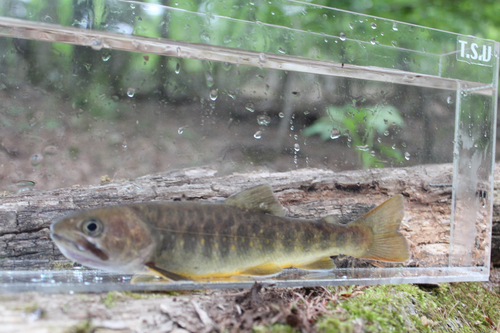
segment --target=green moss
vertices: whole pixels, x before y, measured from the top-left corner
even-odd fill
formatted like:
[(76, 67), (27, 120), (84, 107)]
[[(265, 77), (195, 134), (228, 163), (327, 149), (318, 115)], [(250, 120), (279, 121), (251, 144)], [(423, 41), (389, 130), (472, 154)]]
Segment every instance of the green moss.
[(439, 288), (426, 290), (415, 285), (402, 284), (393, 286), (389, 285), (373, 286), (357, 292), (351, 288), (336, 292), (339, 297), (339, 304), (330, 304), (331, 314), (322, 316), (316, 323), (319, 332), (329, 333), (338, 332), (383, 332), (387, 331), (406, 332), (446, 332), (450, 331), (471, 332), (486, 332), (492, 330), (500, 321), (500, 314), (498, 310), (500, 303), (500, 296), (498, 292), (485, 289), (481, 283), (455, 283), (453, 284), (441, 284)]
[(107, 308), (111, 308), (115, 306), (116, 301), (124, 297), (123, 293), (114, 291), (108, 293), (101, 299), (101, 303), (103, 303)]
[(35, 302), (31, 302), (29, 303), (19, 306), (12, 309), (15, 310), (21, 311), (25, 313), (31, 313), (39, 309), (39, 305)]
[(256, 326), (252, 329), (254, 333), (294, 333), (299, 332), (290, 326), (281, 324), (273, 324), (275, 325), (267, 326)]
[(52, 270), (69, 270), (74, 268), (73, 263), (71, 262), (55, 262), (52, 267)]
[(177, 296), (183, 294), (192, 294), (192, 292), (190, 291), (181, 292), (177, 291), (151, 292), (152, 293), (146, 292), (139, 293), (135, 292), (125, 291), (123, 292), (113, 291), (108, 293), (101, 299), (101, 303), (103, 303), (107, 308), (111, 308), (115, 306), (117, 302), (125, 301), (129, 299), (141, 299), (158, 298), (172, 296)]
[(459, 329), (463, 332), (486, 332), (491, 330), (500, 323), (500, 313), (498, 309), (500, 306), (500, 295), (498, 290), (487, 290), (480, 281), (473, 283), (461, 283), (443, 284), (438, 290), (431, 292), (433, 297), (436, 299), (437, 309), (433, 312), (434, 318), (436, 318), (442, 323), (435, 328), (435, 331), (447, 331)]
[(88, 319), (68, 328), (63, 332), (66, 333), (92, 333), (96, 331), (95, 327), (94, 327), (89, 319)]

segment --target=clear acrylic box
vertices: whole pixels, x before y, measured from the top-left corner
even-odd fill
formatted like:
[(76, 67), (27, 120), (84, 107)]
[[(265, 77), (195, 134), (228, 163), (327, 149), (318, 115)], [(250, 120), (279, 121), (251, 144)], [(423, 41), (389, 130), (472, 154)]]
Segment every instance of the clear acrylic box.
[[(13, 218), (9, 195), (30, 194), (32, 189), (49, 191), (74, 185), (98, 184), (103, 174), (115, 179), (130, 178), (181, 168), (215, 165), (220, 175), (261, 170), (277, 172), (314, 168), (337, 172), (378, 168), (397, 168), (450, 163), (450, 184), (425, 184), (451, 190), (450, 217), (441, 236), (426, 240), (414, 233), (404, 233), (412, 246), (412, 263), (340, 268), (327, 272), (312, 272), (300, 278), (266, 279), (262, 282), (282, 286), (397, 283), (419, 283), (488, 280), (490, 265), (491, 226), (498, 78), (499, 43), (492, 41), (295, 1), (250, 1), (245, 3), (203, 2), (198, 5), (180, 1), (167, 6), (130, 1), (95, 2), (93, 6), (55, 1), (28, 2), (12, 1), (0, 4), (0, 143), (0, 190), (5, 191), (0, 203), (0, 291), (86, 291), (181, 289), (251, 287), (253, 279), (229, 282), (130, 283), (130, 276), (83, 269), (56, 270), (50, 263), (19, 271), (9, 254), (9, 244), (24, 241), (7, 224)], [(61, 217), (50, 212), (32, 222), (49, 243), (50, 218)], [(421, 257), (418, 246), (445, 249), (440, 255)], [(427, 229), (432, 221), (406, 219), (402, 222)], [(18, 260), (38, 262), (44, 258), (21, 253)]]

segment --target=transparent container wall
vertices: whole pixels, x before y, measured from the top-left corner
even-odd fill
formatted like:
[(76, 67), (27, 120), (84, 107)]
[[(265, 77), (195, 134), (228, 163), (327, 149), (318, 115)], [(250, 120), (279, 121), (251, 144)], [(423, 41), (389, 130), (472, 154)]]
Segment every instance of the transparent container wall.
[[(277, 285), (294, 285), (481, 280), (488, 278), (492, 197), (498, 62), (498, 43), (294, 1), (214, 2), (177, 2), (171, 7), (135, 2), (81, 2), (51, 1), (41, 2), (5, 1), (0, 8), (0, 188), (6, 195), (30, 189), (47, 190), (81, 184), (97, 184), (105, 174), (112, 179), (129, 178), (178, 168), (215, 165), (219, 175), (256, 170), (285, 171), (310, 167), (337, 171), (453, 163), (451, 221), (404, 220), (418, 231), (446, 225), (429, 239), (426, 233), (405, 234), (411, 243), (445, 249), (446, 255), (430, 256), (415, 245), (411, 263), (368, 268), (360, 260), (358, 270), (312, 273), (302, 281), (279, 280)], [(0, 273), (1, 287), (9, 290), (15, 283), (45, 290), (196, 288), (196, 283), (177, 283), (166, 286), (130, 285), (126, 279), (95, 271), (61, 272), (15, 272), (4, 269)], [(251, 285), (250, 280), (233, 283), (208, 283), (216, 287)]]

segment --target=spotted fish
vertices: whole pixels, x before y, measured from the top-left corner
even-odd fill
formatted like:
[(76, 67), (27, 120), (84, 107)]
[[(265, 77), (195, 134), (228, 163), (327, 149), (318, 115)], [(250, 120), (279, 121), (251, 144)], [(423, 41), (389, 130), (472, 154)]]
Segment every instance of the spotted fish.
[(404, 236), (398, 231), (403, 215), (403, 200), (401, 195), (395, 196), (349, 224), (340, 224), (335, 217), (329, 216), (316, 220), (286, 217), (282, 208), (268, 185), (259, 185), (231, 196), (221, 203), (177, 202), (164, 202), (138, 203), (100, 208), (75, 213), (56, 222), (51, 225), (51, 237), (65, 256), (88, 267), (123, 273), (140, 273), (149, 270), (160, 276), (173, 280), (199, 280), (217, 278), (227, 278), (244, 275), (270, 275), (291, 267), (303, 269), (331, 269), (335, 267), (330, 257), (341, 254), (362, 258), (393, 262), (405, 262), (410, 256), (408, 244)]

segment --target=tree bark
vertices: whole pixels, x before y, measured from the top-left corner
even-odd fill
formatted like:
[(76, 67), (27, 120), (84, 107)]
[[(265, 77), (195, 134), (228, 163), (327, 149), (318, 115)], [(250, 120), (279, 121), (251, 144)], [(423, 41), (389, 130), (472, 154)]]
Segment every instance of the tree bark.
[[(452, 164), (443, 164), (403, 168), (337, 172), (315, 169), (301, 169), (283, 173), (257, 172), (224, 176), (219, 177), (216, 170), (210, 167), (185, 169), (144, 176), (131, 180), (115, 180), (97, 185), (87, 186), (75, 185), (71, 187), (47, 191), (25, 191), (4, 196), (0, 201), (0, 270), (53, 269), (56, 264), (67, 262), (50, 238), (50, 226), (53, 221), (77, 210), (109, 205), (148, 201), (191, 200), (221, 200), (234, 193), (253, 186), (264, 183), (271, 185), (277, 197), (287, 211), (287, 215), (308, 218), (317, 218), (332, 214), (338, 216), (341, 222), (349, 222), (396, 194), (403, 194), (405, 198), (405, 218), (400, 229), (409, 240), (413, 257), (406, 265), (444, 264), (447, 259), (450, 229)], [(500, 171), (497, 167), (495, 175), (492, 258), (494, 264), (500, 264), (500, 199), (498, 193), (500, 186)], [(488, 238), (489, 229), (478, 236)], [(351, 261), (340, 265), (349, 265), (355, 261)], [(475, 264), (481, 264), (480, 258)]]

